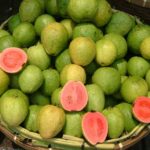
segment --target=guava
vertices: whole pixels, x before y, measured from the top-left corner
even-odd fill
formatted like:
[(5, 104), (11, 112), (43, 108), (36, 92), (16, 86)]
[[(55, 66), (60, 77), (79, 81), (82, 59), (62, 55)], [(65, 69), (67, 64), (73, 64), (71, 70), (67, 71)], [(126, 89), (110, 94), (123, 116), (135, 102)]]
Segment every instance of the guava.
[(21, 47), (25, 48), (30, 46), (36, 43), (37, 38), (36, 37), (36, 32), (34, 27), (33, 24), (32, 24), (28, 22), (21, 22), (14, 30), (12, 36), (13, 34), (14, 39), (19, 43), (20, 47)]
[(7, 90), (1, 97), (0, 102), (0, 113), (3, 121), (7, 123), (7, 125), (11, 126), (12, 127), (16, 127), (20, 125), (25, 119), (28, 113), (29, 101), (27, 96), (21, 91), (17, 89), (9, 89), (11, 90)]
[(11, 33), (13, 33), (14, 29), (21, 23), (21, 19), (20, 18), (19, 13), (12, 15), (8, 21), (8, 28)]
[(146, 38), (144, 38), (140, 45), (140, 53), (142, 56), (144, 58), (148, 60), (150, 60), (150, 43), (149, 45), (150, 41), (150, 35)]
[(59, 14), (58, 5), (57, 4), (57, 0), (46, 0), (45, 3), (45, 8), (47, 13), (53, 16), (58, 16)]
[(114, 107), (116, 107), (120, 110), (123, 115), (124, 119), (125, 130), (128, 132), (129, 132), (139, 123), (133, 118), (132, 113), (132, 105), (127, 103), (122, 102), (122, 103), (119, 104)]
[(67, 135), (69, 135), (77, 137), (82, 137), (82, 127), (81, 125), (83, 112), (67, 112), (66, 115), (66, 121), (63, 129), (63, 133)]
[(104, 38), (101, 39), (96, 42), (96, 61), (99, 65), (104, 67), (105, 66), (109, 66), (116, 60), (117, 56), (117, 48), (114, 43), (111, 40)]
[(62, 24), (57, 22), (54, 22), (49, 24), (45, 27), (44, 28), (41, 33), (41, 43), (42, 43), (45, 50), (46, 50), (47, 54), (56, 56), (57, 55), (63, 50), (67, 47), (68, 41), (69, 37), (68, 39), (68, 34), (67, 30)]
[(68, 6), (67, 9), (68, 14), (72, 19), (73, 20), (78, 23), (81, 22), (85, 22), (92, 21), (92, 20), (96, 13), (97, 12), (98, 4), (97, 0), (69, 0)]
[(77, 38), (78, 37), (82, 37), (80, 36), (84, 37), (88, 37), (90, 38), (95, 42), (99, 40), (103, 37), (103, 33), (101, 29), (97, 28), (94, 24), (90, 23), (82, 23), (78, 24), (74, 27), (73, 32), (73, 39)]
[(69, 50), (67, 49), (65, 50), (56, 57), (55, 64), (56, 69), (60, 72), (63, 70), (64, 66), (67, 66), (65, 65), (71, 64), (71, 59), (69, 54)]
[(134, 102), (133, 107), (133, 109), (132, 110), (134, 115), (137, 120), (143, 123), (150, 123), (150, 98), (142, 96), (139, 97), (138, 96)]
[(51, 97), (51, 104), (55, 106), (62, 107), (61, 104), (60, 100), (60, 96), (62, 88), (63, 87), (58, 87), (60, 88), (55, 89), (52, 94)]
[(124, 120), (123, 115), (118, 108), (114, 107), (111, 108), (111, 107), (108, 108), (103, 111), (104, 116), (107, 118), (108, 124), (108, 137), (112, 139), (117, 138), (121, 136), (124, 130)]
[(40, 111), (42, 107), (43, 106), (35, 105), (30, 105), (29, 108), (29, 112), (26, 118), (24, 123), (24, 127), (30, 131), (37, 132), (38, 130), (38, 125), (37, 120), (38, 114)]
[(0, 51), (1, 53), (4, 49), (12, 47), (20, 47), (20, 43), (18, 43), (16, 39), (11, 35), (6, 35), (2, 37), (0, 37)]
[(41, 73), (43, 73), (44, 81), (41, 87), (41, 90), (43, 94), (47, 96), (51, 96), (52, 92), (59, 87), (60, 83), (60, 79), (59, 72), (55, 69), (50, 68), (45, 70)]
[(138, 76), (144, 78), (146, 74), (150, 67), (150, 65), (148, 61), (142, 57), (138, 56), (133, 56), (128, 60), (127, 65), (127, 69), (128, 75), (133, 76)]
[(24, 50), (20, 49), (21, 48), (9, 47), (11, 48), (7, 48), (1, 52), (0, 57), (0, 68), (6, 72), (9, 73), (15, 73), (19, 72), (23, 67), (25, 63), (26, 65), (27, 59), (27, 55)]
[(82, 66), (85, 66), (91, 63), (94, 59), (96, 55), (96, 45), (95, 43), (91, 38), (87, 37), (77, 37), (71, 41), (69, 45), (69, 53), (72, 63)]
[(61, 104), (64, 109), (68, 111), (80, 111), (87, 105), (88, 99), (88, 94), (86, 89), (84, 85), (81, 81), (68, 81), (64, 86), (62, 89), (60, 97)]
[(21, 73), (19, 77), (19, 85), (21, 89), (24, 93), (32, 93), (38, 90), (39, 88), (42, 84), (44, 79), (43, 76), (42, 71), (37, 66), (33, 65), (28, 65)]
[(45, 105), (47, 106), (43, 106), (40, 111), (38, 117), (38, 129), (41, 136), (42, 137), (45, 139), (51, 138), (56, 136), (63, 128), (65, 123), (65, 113), (63, 109), (56, 106), (50, 105)]
[(87, 113), (83, 115), (82, 122), (82, 126), (83, 134), (86, 139), (90, 144), (94, 145), (98, 143), (103, 143), (105, 140), (107, 136), (108, 130), (108, 124), (107, 120), (103, 114), (99, 112), (87, 112)]
[(0, 38), (6, 36), (11, 34), (7, 31), (3, 29), (0, 29)]
[(36, 20), (35, 21), (34, 25), (37, 35), (39, 35), (40, 37), (41, 33), (41, 32), (44, 28), (45, 27), (49, 24), (53, 22), (55, 22), (55, 18), (52, 16), (47, 14), (43, 14), (39, 16), (38, 16)]
[(120, 89), (121, 83), (121, 76), (118, 70), (114, 68), (110, 67), (100, 67), (93, 73), (92, 78), (92, 82), (99, 85), (102, 89), (104, 91), (105, 95), (110, 95), (115, 93)]
[(119, 59), (124, 58), (126, 55), (128, 50), (127, 47), (127, 43), (125, 38), (119, 34), (115, 33), (108, 33), (110, 34), (105, 34), (104, 39), (106, 39), (112, 41), (115, 46), (117, 50), (117, 57), (115, 58)]
[(140, 54), (140, 46), (143, 40), (148, 37), (150, 36), (150, 26), (145, 24), (139, 24), (137, 25), (131, 30), (127, 36), (127, 42), (130, 53), (131, 52), (134, 54)]
[(23, 0), (20, 5), (19, 10), (19, 14), (21, 21), (26, 22), (34, 22), (38, 16), (40, 16), (43, 12), (44, 11), (43, 7), (39, 1), (37, 0)]
[(133, 19), (130, 15), (122, 11), (116, 11), (118, 12), (114, 12), (111, 17), (110, 20), (105, 29), (106, 29), (106, 33), (117, 33), (123, 36), (124, 36), (132, 29), (134, 20)]
[(57, 5), (59, 12), (60, 16), (63, 18), (68, 18), (68, 14), (67, 9), (69, 1), (70, 0), (57, 0)]
[(123, 58), (119, 59), (118, 59), (113, 62), (112, 67), (113, 67), (118, 70), (121, 76), (125, 76), (127, 72), (127, 61)]
[(48, 55), (43, 47), (44, 46), (40, 43), (36, 44), (38, 45), (30, 46), (32, 47), (28, 48), (27, 52), (28, 60), (29, 64), (34, 65), (35, 65), (41, 69), (41, 70), (45, 70), (46, 69), (50, 66), (51, 62), (51, 59)]
[(129, 103), (133, 103), (137, 97), (142, 96), (146, 96), (148, 93), (148, 85), (146, 81), (142, 78), (137, 76), (129, 76), (121, 85), (121, 90), (120, 88), (121, 95), (124, 100)]
[(75, 26), (75, 22), (71, 19), (64, 19), (62, 20), (61, 20), (60, 24), (61, 22), (62, 26), (63, 24), (66, 29), (68, 34), (69, 41), (71, 38), (72, 40), (73, 30)]
[(97, 0), (98, 4), (98, 6), (97, 4), (98, 8), (94, 17), (93, 20), (96, 25), (96, 26), (101, 27), (107, 24), (111, 18), (112, 14), (112, 10), (111, 6), (107, 0)]
[(69, 80), (80, 81), (84, 83), (86, 82), (86, 76), (85, 69), (79, 65), (73, 64), (69, 64), (65, 65), (60, 73), (60, 81), (62, 86), (65, 86), (63, 85), (69, 81)]
[(86, 106), (86, 111), (96, 111), (101, 112), (104, 108), (105, 102), (105, 98), (104, 93), (100, 86), (99, 86), (96, 84), (88, 84), (87, 83), (86, 88), (88, 95), (88, 102)]
[(8, 88), (10, 81), (10, 79), (8, 75), (7, 76), (7, 72), (6, 74), (3, 70), (0, 69), (0, 95), (2, 95)]

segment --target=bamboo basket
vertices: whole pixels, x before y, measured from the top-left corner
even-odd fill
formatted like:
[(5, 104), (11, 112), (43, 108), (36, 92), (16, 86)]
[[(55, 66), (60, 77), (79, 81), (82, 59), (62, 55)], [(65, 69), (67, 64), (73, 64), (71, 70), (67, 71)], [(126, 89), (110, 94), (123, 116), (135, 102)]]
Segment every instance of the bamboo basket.
[(119, 10), (120, 10), (130, 13), (131, 15), (139, 17), (142, 21), (143, 22), (150, 24), (150, 0), (108, 0), (109, 2), (112, 6), (113, 7)]
[(1, 122), (0, 125), (0, 131), (12, 141), (16, 144), (23, 148), (27, 150), (122, 150), (120, 149), (124, 150), (130, 147), (139, 141), (150, 133), (150, 125), (146, 124), (140, 124), (135, 127), (131, 132), (125, 134), (121, 137), (116, 139), (106, 140), (104, 143), (95, 145), (96, 146), (89, 145), (84, 139), (71, 136), (67, 135), (63, 135), (63, 136), (59, 138), (45, 139), (45, 140), (37, 133), (31, 132), (20, 126), (15, 128), (9, 128), (5, 123)]
[[(150, 134), (150, 124), (143, 124), (141, 123), (136, 126), (132, 131), (128, 133), (124, 133), (120, 138), (107, 140), (104, 143), (95, 145), (95, 146), (90, 145), (87, 141), (82, 138), (79, 138), (67, 135), (62, 135), (61, 137), (49, 139), (42, 139), (42, 137), (37, 133), (31, 132), (24, 128), (20, 126), (15, 128), (11, 128), (7, 126), (4, 122), (0, 121), (0, 131), (13, 142), (19, 146), (27, 150), (124, 150), (132, 146), (148, 135)], [(125, 0), (127, 1), (121, 0), (108, 0), (114, 9), (114, 11), (119, 10), (124, 11), (132, 15), (137, 16), (137, 21), (141, 21), (150, 24), (150, 0), (145, 1), (139, 0)], [(1, 24), (0, 28), (4, 28), (7, 23), (9, 19), (8, 19)]]

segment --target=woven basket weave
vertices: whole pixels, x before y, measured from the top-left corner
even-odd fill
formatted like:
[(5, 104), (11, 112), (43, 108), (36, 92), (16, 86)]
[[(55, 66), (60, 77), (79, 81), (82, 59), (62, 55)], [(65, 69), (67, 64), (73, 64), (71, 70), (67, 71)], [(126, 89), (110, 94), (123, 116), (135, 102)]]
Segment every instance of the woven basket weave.
[[(140, 124), (133, 129), (130, 133), (125, 133), (122, 137), (115, 139), (111, 140), (107, 140), (105, 143), (101, 144), (97, 144), (96, 146), (92, 146), (87, 143), (84, 139), (80, 138), (72, 137), (73, 136), (63, 135), (62, 137), (58, 138), (54, 138), (46, 140), (42, 139), (40, 135), (36, 133), (30, 132), (24, 128), (20, 127), (14, 128), (9, 128), (5, 123), (1, 122), (0, 123), (0, 131), (7, 137), (16, 144), (27, 150), (79, 150), (109, 150), (115, 150), (124, 149), (124, 150), (130, 147), (139, 141), (150, 133), (150, 125), (146, 124)], [(137, 0), (125, 0), (127, 1), (121, 0), (111, 0), (109, 1), (116, 9), (124, 11), (143, 19), (142, 21), (147, 22), (145, 23), (150, 23), (150, 0), (145, 1)], [(2, 28), (7, 24), (7, 20), (1, 25), (1, 29)]]
[(150, 24), (150, 0), (108, 0), (109, 2), (112, 6), (113, 7), (119, 10), (120, 10), (130, 13), (131, 15), (139, 17), (143, 22)]
[(150, 133), (150, 125), (146, 124), (140, 124), (135, 127), (130, 133), (125, 134), (121, 137), (116, 139), (108, 140), (104, 141), (106, 142), (102, 144), (98, 144), (94, 146), (89, 145), (84, 139), (70, 136), (66, 135), (64, 135), (60, 138), (56, 138), (48, 139), (44, 140), (38, 133), (34, 133), (29, 131), (22, 127), (10, 128), (5, 124), (1, 122), (0, 125), (0, 131), (5, 135), (12, 141), (16, 144), (27, 150), (73, 150), (120, 150), (120, 149), (124, 150), (130, 147), (139, 141)]
[(139, 5), (139, 6), (147, 8), (150, 8), (150, 0), (126, 0), (129, 2), (133, 4)]

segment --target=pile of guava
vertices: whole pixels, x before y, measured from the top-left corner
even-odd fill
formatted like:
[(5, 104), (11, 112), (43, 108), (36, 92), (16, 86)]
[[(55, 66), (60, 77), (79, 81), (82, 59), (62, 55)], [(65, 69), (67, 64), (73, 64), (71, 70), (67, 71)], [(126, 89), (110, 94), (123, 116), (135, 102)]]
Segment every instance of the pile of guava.
[(19, 7), (18, 12), (9, 18), (7, 24), (0, 29), (0, 122), (5, 124), (10, 128), (21, 126), (32, 132), (38, 133), (44, 139), (48, 139), (56, 137), (60, 138), (64, 135), (72, 136), (85, 139), (89, 144), (94, 145), (104, 142), (109, 139), (115, 139), (131, 132), (139, 123), (150, 124), (150, 25), (140, 21), (136, 17), (121, 11), (115, 11), (106, 0), (22, 0)]

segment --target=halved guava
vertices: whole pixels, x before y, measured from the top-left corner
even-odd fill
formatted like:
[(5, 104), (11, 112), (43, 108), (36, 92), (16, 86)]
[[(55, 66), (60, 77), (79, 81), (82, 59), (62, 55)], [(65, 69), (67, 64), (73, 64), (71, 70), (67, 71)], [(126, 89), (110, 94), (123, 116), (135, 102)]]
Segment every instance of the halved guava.
[(90, 144), (94, 145), (98, 143), (103, 143), (105, 140), (107, 136), (108, 130), (108, 124), (107, 120), (103, 114), (99, 112), (88, 112), (85, 114), (84, 115), (82, 119), (82, 128), (83, 134), (86, 139)]
[(16, 73), (20, 71), (25, 63), (27, 62), (27, 57), (26, 53), (22, 49), (14, 47), (9, 47), (11, 48), (7, 48), (3, 50), (0, 54), (0, 68), (4, 71), (8, 73)]
[(150, 123), (150, 98), (142, 96), (140, 97), (139, 97), (135, 100), (133, 108), (133, 113), (136, 119), (141, 122), (144, 123)]
[(65, 110), (70, 111), (80, 111), (87, 105), (88, 97), (87, 91), (84, 85), (81, 81), (74, 81), (70, 80), (72, 81), (68, 81), (64, 86), (61, 92), (60, 99), (62, 106)]

